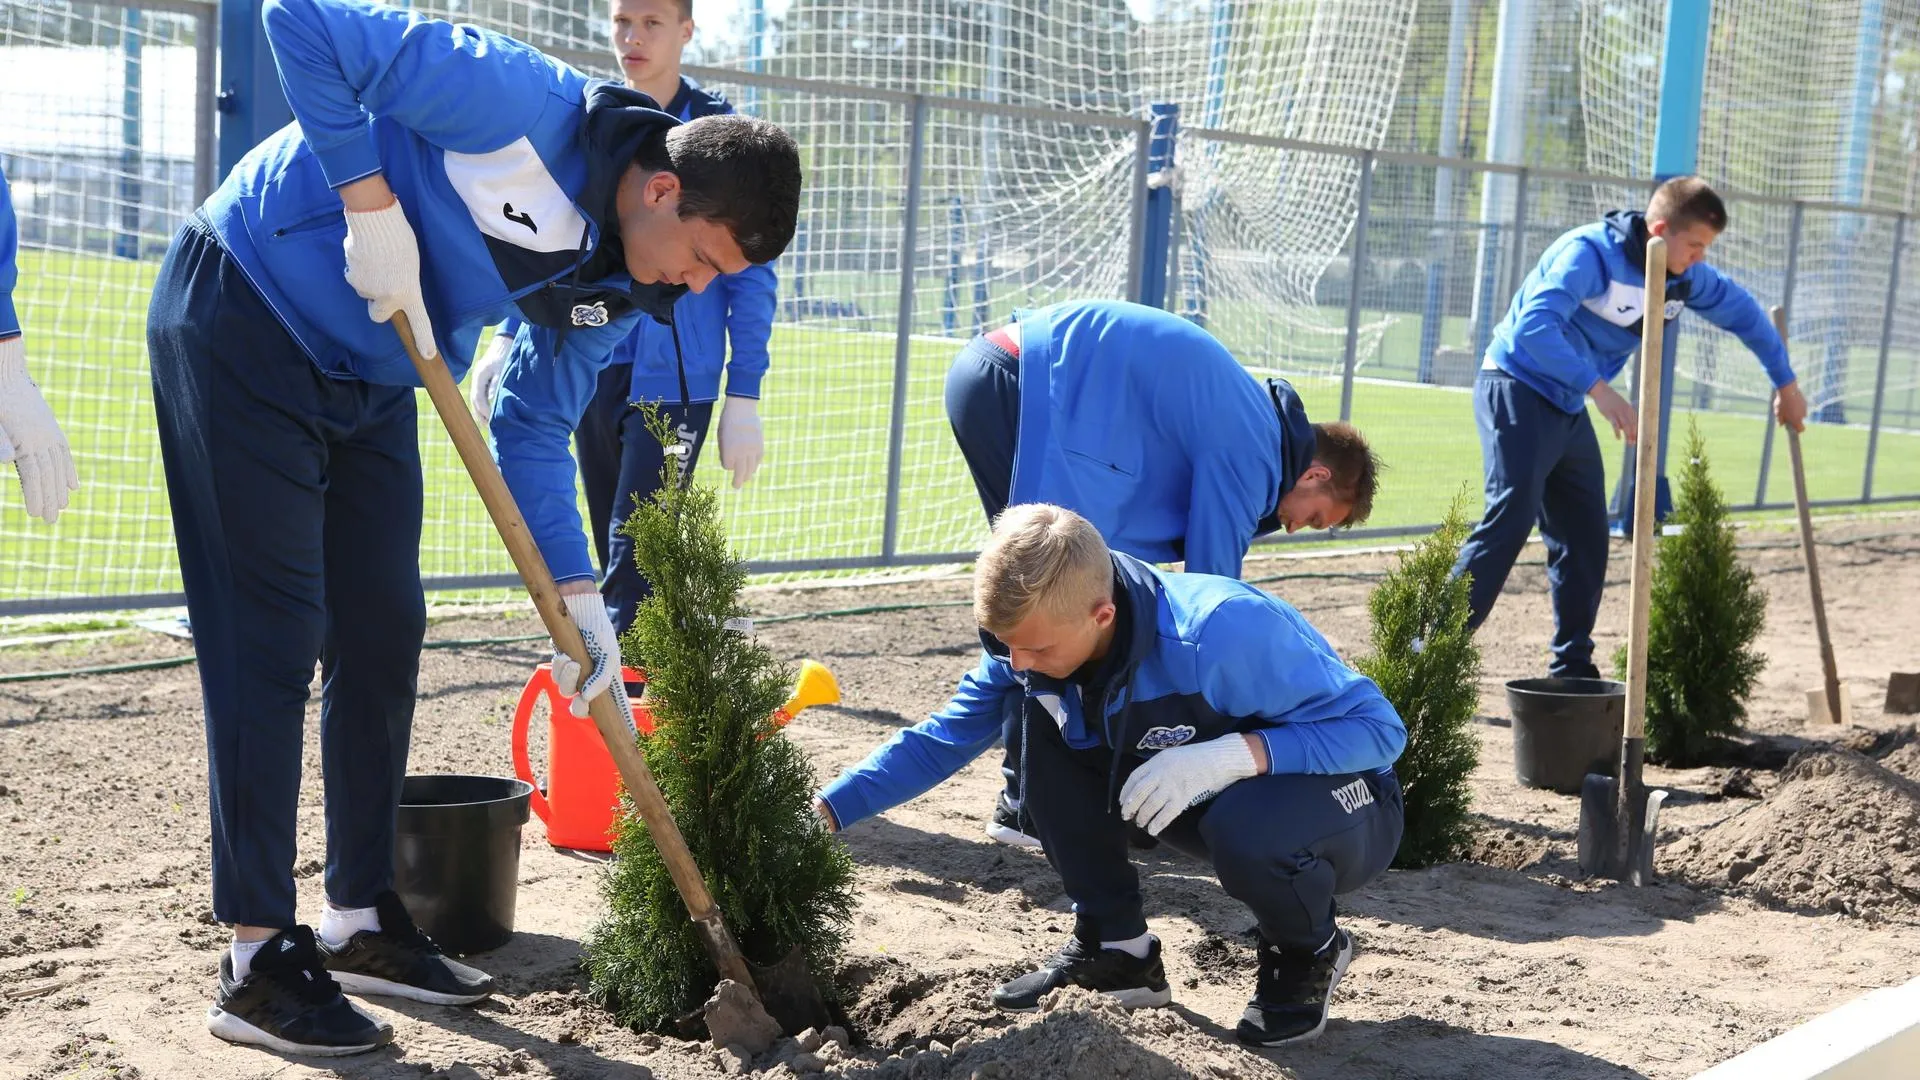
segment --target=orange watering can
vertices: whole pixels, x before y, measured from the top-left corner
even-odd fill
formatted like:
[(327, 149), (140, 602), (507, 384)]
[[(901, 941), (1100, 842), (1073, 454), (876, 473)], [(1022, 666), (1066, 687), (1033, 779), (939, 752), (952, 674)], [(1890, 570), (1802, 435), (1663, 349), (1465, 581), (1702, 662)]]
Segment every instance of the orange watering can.
[[(592, 718), (573, 717), (553, 680), (550, 663), (539, 664), (523, 691), (513, 718), (511, 749), (516, 775), (534, 786), (530, 807), (546, 825), (552, 847), (602, 852), (611, 851), (613, 825), (618, 807), (619, 779), (611, 757)], [(822, 664), (804, 660), (792, 696), (774, 713), (775, 726), (784, 726), (795, 714), (812, 705), (837, 703), (840, 699), (837, 681)], [(545, 788), (534, 776), (526, 743), (534, 708), (544, 695), (549, 712), (549, 773)], [(637, 699), (633, 704), (635, 726), (645, 736), (655, 729), (648, 707)], [(644, 681), (642, 674), (624, 667), (621, 675), (628, 684)]]

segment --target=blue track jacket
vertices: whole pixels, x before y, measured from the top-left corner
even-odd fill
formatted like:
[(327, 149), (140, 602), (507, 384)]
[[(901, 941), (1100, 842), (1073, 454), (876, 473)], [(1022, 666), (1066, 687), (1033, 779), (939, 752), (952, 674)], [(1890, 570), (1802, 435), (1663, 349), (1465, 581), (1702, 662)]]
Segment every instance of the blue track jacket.
[[(724, 369), (727, 395), (757, 399), (769, 364), (769, 342), (776, 305), (777, 279), (771, 264), (716, 278), (703, 293), (686, 293), (673, 307), (671, 326), (654, 319), (641, 319), (613, 352), (611, 363), (632, 365), (631, 401), (680, 401), (680, 358), (684, 358), (688, 401), (698, 404), (719, 399)], [(682, 76), (680, 90), (666, 110), (684, 122), (704, 116), (730, 114), (735, 110), (723, 95)], [(500, 328), (501, 335), (513, 336), (523, 322), (515, 317)], [(680, 351), (676, 357), (674, 336), (678, 332)]]
[(366, 304), (344, 280), (344, 209), (336, 187), (381, 172), (405, 209), (420, 246), (422, 289), (441, 353), (456, 379), (462, 378), (482, 329), (516, 313), (535, 329), (492, 427), (496, 457), (546, 561), (559, 581), (593, 577), (593, 565), (577, 508), (570, 436), (611, 353), (644, 313), (665, 317), (684, 288), (638, 285), (626, 273), (614, 205), (614, 188), (639, 147), (679, 122), (643, 94), (584, 74), (504, 35), (362, 0), (264, 0), (262, 20), (295, 121), (244, 156), (203, 208), (221, 243), (305, 352), (330, 377), (417, 386), (417, 378), (392, 327), (370, 321)]
[[(1492, 334), (1485, 364), (1502, 369), (1570, 415), (1584, 410), (1588, 391), (1599, 379), (1613, 380), (1640, 343), (1645, 291), (1645, 249), (1649, 235), (1643, 213), (1616, 210), (1600, 221), (1565, 233), (1548, 248), (1511, 302), (1508, 313)], [(1776, 388), (1795, 381), (1785, 347), (1767, 315), (1750, 293), (1703, 261), (1667, 281), (1665, 319), (1677, 318), (1683, 308), (1696, 311), (1710, 322), (1735, 334), (1759, 359)]]
[(1193, 323), (1163, 310), (1117, 301), (1072, 301), (1016, 313), (1020, 329), (1020, 416), (1010, 502), (1046, 502), (1070, 508), (1093, 522), (1112, 548), (1152, 562), (1184, 561), (1188, 572), (1236, 576), (1253, 537), (1278, 528), (1277, 502), (1313, 460), (1315, 434), (1298, 397), (1284, 380), (1261, 381), (1249, 374), (1218, 340)]
[(1239, 732), (1257, 732), (1267, 745), (1271, 773), (1335, 775), (1389, 769), (1406, 745), (1404, 723), (1373, 682), (1345, 665), (1309, 621), (1284, 602), (1238, 580), (1210, 575), (1164, 573), (1129, 556), (1114, 552), (1115, 586), (1129, 604), (1128, 640), (1113, 643), (1123, 654), (1100, 702), (1084, 702), (1078, 685), (1011, 668), (1003, 644), (983, 631), (984, 657), (976, 669), (963, 677), (951, 701), (927, 720), (899, 732), (830, 784), (821, 794), (841, 828), (915, 798), (950, 777), (998, 740), (1007, 721), (1024, 722), (1026, 700), (1033, 697), (1060, 726), (1067, 744), (1078, 749), (1107, 746), (1141, 759), (1168, 748)]
[(17, 259), (17, 227), (8, 185), (4, 172), (0, 172), (0, 340), (19, 335), (22, 330), (11, 295), (18, 280)]

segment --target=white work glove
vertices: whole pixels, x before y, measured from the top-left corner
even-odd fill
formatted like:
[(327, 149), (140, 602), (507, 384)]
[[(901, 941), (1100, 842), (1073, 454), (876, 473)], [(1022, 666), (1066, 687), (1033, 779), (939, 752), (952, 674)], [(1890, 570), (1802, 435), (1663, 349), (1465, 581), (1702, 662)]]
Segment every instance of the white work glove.
[(551, 669), (555, 685), (561, 695), (570, 699), (569, 710), (575, 717), (587, 717), (591, 700), (603, 693), (612, 692), (616, 709), (629, 727), (633, 729), (633, 714), (622, 677), (618, 641), (602, 595), (596, 591), (576, 594), (562, 594), (562, 600), (583, 638), (594, 667), (582, 686), (580, 665), (557, 649), (552, 659)]
[(718, 430), (721, 465), (733, 475), (733, 489), (740, 489), (751, 479), (761, 462), (764, 450), (762, 426), (757, 413), (757, 401), (751, 398), (728, 396), (724, 402)]
[(1219, 738), (1160, 751), (1133, 772), (1119, 794), (1122, 817), (1133, 821), (1155, 836), (1188, 809), (1215, 796), (1235, 782), (1258, 774), (1255, 760), (1243, 734), (1234, 733)]
[(68, 441), (38, 387), (26, 374), (24, 339), (18, 335), (0, 342), (0, 463), (13, 462), (18, 476), (27, 513), (52, 525), (69, 502), (69, 493), (80, 487)]
[(483, 426), (488, 424), (497, 390), (504, 372), (504, 366), (511, 349), (513, 337), (496, 333), (486, 351), (471, 369), (469, 376), (469, 394), (472, 412), (477, 423)]
[(348, 232), (345, 240), (346, 280), (368, 303), (369, 317), (376, 322), (389, 322), (397, 311), (406, 315), (417, 348), (424, 358), (434, 358), (437, 354), (432, 328), (424, 304), (420, 276), (420, 255), (415, 235), (397, 199), (392, 205), (378, 211), (344, 212)]

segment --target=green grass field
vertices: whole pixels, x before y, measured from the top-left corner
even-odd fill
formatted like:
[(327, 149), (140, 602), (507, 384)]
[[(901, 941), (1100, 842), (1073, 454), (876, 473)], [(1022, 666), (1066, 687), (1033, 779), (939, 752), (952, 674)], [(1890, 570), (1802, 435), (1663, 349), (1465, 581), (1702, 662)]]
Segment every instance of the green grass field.
[[(17, 492), (7, 494), (0, 535), (9, 557), (0, 569), (0, 600), (169, 592), (178, 584), (144, 353), (144, 309), (155, 266), (79, 255), (24, 251), (19, 302), (32, 372), (47, 392), (77, 452), (83, 485), (70, 511), (51, 529), (19, 513)], [(777, 327), (763, 413), (769, 448), (765, 466), (746, 491), (721, 490), (733, 537), (742, 555), (759, 562), (877, 556), (882, 552), (895, 343), (891, 334), (783, 326)], [(1353, 417), (1390, 466), (1372, 524), (1399, 527), (1434, 522), (1459, 490), (1479, 507), (1480, 459), (1468, 392), (1368, 378), (1354, 386)], [(898, 553), (969, 550), (983, 531), (973, 490), (944, 419), (940, 387), (957, 342), (917, 337), (911, 342), (902, 457)], [(429, 576), (511, 572), (476, 498), (422, 395), (420, 427), (428, 504), (422, 568)], [(1735, 506), (1752, 502), (1764, 427), (1756, 413), (1695, 413), (1719, 480)], [(1859, 497), (1867, 438), (1864, 426), (1818, 426), (1806, 438), (1810, 488), (1816, 500)], [(1889, 430), (1880, 436), (1875, 494), (1920, 494), (1920, 435)], [(1294, 379), (1315, 418), (1338, 416), (1340, 384), (1321, 369)], [(1406, 374), (1389, 359), (1412, 355), (1419, 321), (1405, 318), (1389, 330), (1381, 361), (1362, 369), (1363, 376)], [(1792, 498), (1783, 442), (1777, 448), (1768, 499)], [(724, 484), (716, 447), (710, 447), (699, 473), (704, 482)], [(1610, 476), (1619, 464), (1618, 444), (1603, 434)], [(938, 307), (922, 306), (919, 325), (938, 327)], [(938, 305), (938, 289), (922, 289), (920, 304)], [(1452, 326), (1447, 341), (1464, 336), (1464, 326)]]

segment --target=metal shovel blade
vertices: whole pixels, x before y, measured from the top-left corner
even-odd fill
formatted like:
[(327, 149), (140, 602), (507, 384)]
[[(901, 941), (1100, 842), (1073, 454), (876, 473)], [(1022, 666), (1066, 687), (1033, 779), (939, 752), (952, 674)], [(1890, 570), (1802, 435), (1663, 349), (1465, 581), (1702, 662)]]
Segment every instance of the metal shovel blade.
[(1577, 839), (1577, 863), (1584, 873), (1641, 886), (1654, 882), (1653, 858), (1659, 810), (1670, 794), (1664, 790), (1648, 790), (1642, 785), (1633, 783), (1623, 798), (1619, 780), (1608, 776), (1588, 773), (1583, 780)]
[(810, 1028), (823, 1029), (834, 1023), (818, 982), (809, 971), (802, 948), (796, 946), (781, 960), (770, 966), (749, 963), (762, 1006), (787, 1035), (796, 1035)]

